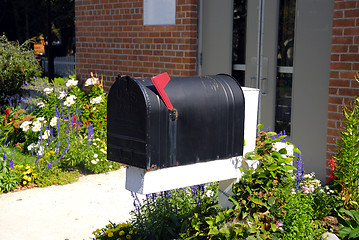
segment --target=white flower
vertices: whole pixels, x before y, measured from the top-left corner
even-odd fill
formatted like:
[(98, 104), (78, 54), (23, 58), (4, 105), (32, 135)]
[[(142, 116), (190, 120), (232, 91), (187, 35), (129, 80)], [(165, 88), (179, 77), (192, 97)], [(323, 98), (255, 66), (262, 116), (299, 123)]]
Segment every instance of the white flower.
[(46, 92), (44, 93), (47, 94), (47, 95), (53, 92), (53, 89), (51, 88), (46, 88), (42, 91)]
[(37, 153), (38, 155), (42, 156), (44, 152), (44, 146), (39, 146)]
[(58, 99), (64, 99), (62, 98), (66, 97), (67, 93), (65, 92), (60, 92), (59, 97), (58, 95)]
[(87, 79), (85, 83), (85, 86), (88, 86), (97, 84), (97, 83), (99, 79), (94, 77)]
[(38, 121), (37, 121), (33, 123), (32, 131), (35, 132), (39, 132), (41, 128), (41, 123)]
[(96, 107), (93, 107), (92, 111), (93, 109), (93, 111), (96, 110)]
[(73, 86), (77, 86), (78, 82), (79, 81), (74, 79), (70, 79), (66, 82), (66, 86), (69, 87)]
[(92, 104), (100, 104), (98, 103), (102, 102), (102, 97), (100, 96), (97, 97), (93, 98), (90, 100), (91, 105)]
[(41, 108), (45, 107), (45, 103), (41, 101), (39, 101), (38, 103), (37, 101), (37, 106), (39, 106)]
[(306, 174), (305, 173), (304, 178), (310, 178), (313, 177), (309, 174)]
[(92, 144), (96, 146), (97, 145), (95, 142)]
[(30, 121), (24, 121), (20, 126), (21, 129), (25, 132), (30, 129), (31, 123)]
[(64, 103), (64, 105), (69, 107), (70, 106), (74, 104), (76, 99), (78, 98), (74, 95), (71, 95), (67, 97)]
[(41, 117), (37, 118), (37, 121), (43, 122), (45, 119), (44, 117)]
[(98, 154), (94, 154), (94, 158), (97, 158), (98, 156)]
[(91, 163), (93, 164), (97, 164), (97, 161), (96, 160), (92, 160)]
[(107, 153), (106, 150), (102, 149), (100, 149), (101, 152), (105, 154)]
[(31, 143), (30, 146), (29, 144), (27, 148), (29, 152), (30, 151), (32, 150), (32, 149), (37, 147), (37, 144), (33, 143)]
[(58, 119), (56, 116), (52, 118), (50, 122), (50, 126), (52, 127), (55, 127), (57, 124)]
[[(48, 139), (51, 133), (50, 130), (45, 130), (44, 134), (42, 136), (43, 141), (44, 140)], [(40, 140), (40, 137), (39, 138)]]
[(214, 194), (214, 192), (210, 190), (207, 190), (206, 193), (207, 197), (212, 197)]

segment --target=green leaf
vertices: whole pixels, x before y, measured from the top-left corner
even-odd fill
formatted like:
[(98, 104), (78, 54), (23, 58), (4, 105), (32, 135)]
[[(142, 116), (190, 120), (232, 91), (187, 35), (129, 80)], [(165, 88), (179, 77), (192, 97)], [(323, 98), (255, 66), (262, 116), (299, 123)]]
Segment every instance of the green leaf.
[(255, 240), (257, 239), (253, 236), (250, 236), (245, 239), (247, 240)]
[(229, 227), (224, 226), (226, 227), (222, 227), (219, 231), (220, 231), (220, 233), (226, 234), (230, 234), (230, 232), (228, 228)]
[(292, 165), (285, 165), (281, 167), (286, 171), (294, 170), (297, 168)]
[(287, 135), (284, 135), (277, 137), (276, 140), (281, 140), (287, 137)]
[(257, 155), (255, 156), (248, 156), (247, 159), (250, 160), (259, 160), (263, 158), (262, 156)]
[(275, 199), (272, 195), (268, 200), (268, 202), (269, 206), (273, 206), (275, 203)]
[(258, 124), (257, 127), (258, 130), (262, 128), (263, 126), (263, 124)]
[(278, 152), (281, 154), (287, 154), (287, 150), (284, 148), (280, 149)]
[(254, 203), (259, 205), (263, 205), (263, 203), (260, 199), (252, 197), (249, 199)]
[(274, 233), (277, 229), (277, 228), (276, 224), (272, 223), (271, 224), (271, 229)]
[(221, 212), (220, 211), (216, 217), (216, 221), (219, 222), (226, 220), (225, 219), (225, 217), (223, 213)]
[(359, 237), (359, 227), (357, 227), (357, 228), (351, 231), (349, 235), (349, 238), (358, 239)]
[(293, 162), (293, 158), (289, 157), (288, 157), (284, 159), (283, 163), (288, 163), (286, 164)]
[(212, 228), (211, 228), (208, 234), (211, 235), (217, 235), (219, 232), (217, 227), (216, 226)]
[(359, 225), (359, 211), (352, 210), (351, 213), (352, 213), (352, 217)]
[(266, 168), (270, 171), (274, 171), (280, 168), (279, 167), (279, 166), (275, 164), (273, 164), (268, 167)]
[(293, 151), (293, 152), (301, 154), (301, 152), (298, 147), (294, 146)]
[(338, 231), (338, 232), (340, 236), (340, 238), (344, 238), (346, 236), (350, 234), (351, 230), (349, 227), (342, 227), (344, 228), (340, 228)]

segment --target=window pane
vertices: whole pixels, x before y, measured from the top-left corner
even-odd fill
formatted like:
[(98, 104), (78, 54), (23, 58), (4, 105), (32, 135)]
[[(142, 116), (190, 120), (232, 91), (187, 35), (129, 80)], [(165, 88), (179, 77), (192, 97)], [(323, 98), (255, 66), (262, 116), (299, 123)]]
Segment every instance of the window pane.
[(277, 66), (293, 66), (294, 42), (294, 38), (295, 16), (295, 8), (296, 0), (280, 0), (280, 9), (278, 37), (278, 57)]
[(291, 115), (292, 92), (292, 74), (284, 73), (278, 73), (277, 78), (276, 98), (275, 119), (275, 131), (278, 133), (284, 130), (286, 135), (290, 135)]
[(232, 42), (233, 53), (232, 58), (233, 64), (245, 64), (246, 41), (246, 30), (247, 4), (247, 0), (234, 0), (233, 21), (233, 44)]
[(276, 96), (275, 119), (275, 131), (279, 133), (285, 131), (286, 136), (291, 134), (291, 114), (292, 92), (292, 73), (288, 73), (288, 70), (292, 70), (291, 66), (293, 66), (294, 42), (295, 13), (296, 0), (281, 0), (280, 3), (279, 28), (278, 37), (278, 47), (277, 64), (278, 68), (276, 83)]

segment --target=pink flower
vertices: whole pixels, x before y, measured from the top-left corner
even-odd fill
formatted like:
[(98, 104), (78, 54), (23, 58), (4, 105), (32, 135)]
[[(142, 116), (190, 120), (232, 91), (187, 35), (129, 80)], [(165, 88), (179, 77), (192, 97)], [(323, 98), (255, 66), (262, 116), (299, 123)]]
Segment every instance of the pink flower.
[(284, 223), (278, 222), (277, 221), (276, 226), (279, 230), (283, 232), (285, 230), (282, 228), (283, 224)]

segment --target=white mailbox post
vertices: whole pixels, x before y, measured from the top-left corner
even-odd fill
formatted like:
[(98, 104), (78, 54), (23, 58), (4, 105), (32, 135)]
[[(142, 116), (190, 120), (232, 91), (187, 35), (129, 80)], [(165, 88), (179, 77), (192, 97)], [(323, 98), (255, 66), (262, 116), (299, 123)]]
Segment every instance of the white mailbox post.
[[(242, 163), (242, 156), (238, 156), (227, 159), (223, 159), (204, 162), (149, 171), (131, 166), (127, 166), (126, 173), (126, 189), (141, 194), (146, 194), (153, 193), (211, 182), (219, 181), (219, 204), (224, 208), (232, 206), (228, 200), (228, 196), (232, 195), (232, 188), (233, 182), (241, 177), (241, 173), (238, 168)], [(257, 89), (242, 87), (245, 100), (245, 109), (244, 134), (245, 144), (243, 150), (243, 155), (255, 149), (256, 134), (258, 107), (259, 90)]]

